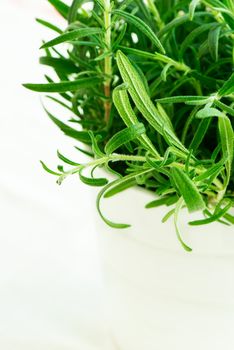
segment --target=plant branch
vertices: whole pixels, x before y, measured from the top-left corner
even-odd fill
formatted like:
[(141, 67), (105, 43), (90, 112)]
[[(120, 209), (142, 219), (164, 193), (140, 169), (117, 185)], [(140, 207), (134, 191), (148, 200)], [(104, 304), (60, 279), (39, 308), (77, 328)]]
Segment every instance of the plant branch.
[(105, 122), (108, 123), (110, 117), (111, 103), (110, 99), (111, 95), (111, 87), (112, 63), (112, 58), (110, 53), (111, 49), (111, 5), (110, 0), (104, 0), (104, 17), (105, 37), (104, 36), (105, 44), (105, 51), (106, 55), (104, 61), (104, 69), (105, 77), (104, 88), (104, 92), (106, 99), (104, 103), (105, 117)]

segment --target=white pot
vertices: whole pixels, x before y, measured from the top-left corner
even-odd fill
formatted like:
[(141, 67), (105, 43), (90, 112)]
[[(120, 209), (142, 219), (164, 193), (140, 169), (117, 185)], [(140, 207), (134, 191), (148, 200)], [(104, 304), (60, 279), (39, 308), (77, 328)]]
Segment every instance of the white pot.
[(100, 239), (100, 247), (109, 301), (110, 330), (116, 344), (116, 349), (127, 350), (234, 350), (234, 229), (219, 223), (196, 227), (189, 226), (185, 223), (191, 220), (191, 216), (184, 210), (179, 218), (183, 240), (194, 250), (189, 253), (185, 251), (177, 240), (172, 219), (162, 225), (161, 219), (169, 209), (165, 207), (150, 209), (145, 209), (143, 205), (155, 198), (152, 193), (138, 188), (134, 188), (102, 201), (103, 211), (108, 218), (125, 223), (131, 223), (132, 227), (128, 229), (118, 230), (109, 227), (97, 216), (97, 227)]

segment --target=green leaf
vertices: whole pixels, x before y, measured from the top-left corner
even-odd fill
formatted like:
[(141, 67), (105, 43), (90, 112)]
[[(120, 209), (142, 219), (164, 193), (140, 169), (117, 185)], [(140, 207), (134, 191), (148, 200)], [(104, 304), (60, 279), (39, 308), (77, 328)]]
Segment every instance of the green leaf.
[(105, 178), (92, 178), (94, 177), (89, 178), (83, 175), (82, 172), (83, 169), (81, 169), (79, 173), (80, 180), (87, 185), (92, 186), (100, 187), (105, 186), (108, 182), (109, 181)]
[(180, 149), (186, 152), (186, 149), (179, 140), (172, 129), (170, 120), (163, 118), (159, 114), (156, 108), (152, 102), (139, 75), (126, 56), (120, 51), (118, 51), (117, 56), (117, 64), (121, 74), (123, 81), (127, 84), (129, 92), (136, 106), (151, 126), (163, 136), (167, 138), (167, 142), (169, 142)]
[(230, 94), (233, 94), (234, 92), (234, 73), (232, 73), (232, 75), (230, 77), (218, 91), (218, 95), (221, 97), (226, 96)]
[(189, 9), (189, 16), (190, 20), (192, 20), (194, 16), (194, 13), (196, 8), (200, 2), (200, 0), (193, 0), (190, 2)]
[(106, 57), (110, 57), (112, 55), (111, 52), (105, 52), (99, 56), (98, 56), (93, 60), (97, 62), (98, 61), (104, 60)]
[(69, 9), (68, 5), (67, 5), (63, 2), (60, 0), (48, 0), (51, 5), (53, 5), (56, 10), (66, 19), (67, 19), (68, 15)]
[(217, 177), (224, 168), (225, 159), (221, 159), (221, 161), (216, 164), (213, 165), (208, 169), (201, 174), (195, 177), (194, 180), (194, 181), (198, 182), (200, 181), (204, 181), (210, 178), (210, 177), (215, 178)]
[[(212, 217), (213, 215), (209, 210), (205, 209), (203, 212), (203, 214), (209, 217)], [(228, 222), (227, 223), (228, 219), (227, 221), (222, 219), (218, 219), (217, 222), (221, 223), (227, 226), (230, 226)], [(225, 219), (225, 215), (226, 215), (225, 213), (224, 217)]]
[[(119, 45), (118, 47), (120, 50), (130, 54), (133, 55), (144, 57), (147, 59), (156, 60), (156, 54), (141, 50), (129, 47)], [(165, 56), (163, 55), (162, 55), (163, 57)]]
[(234, 224), (234, 216), (228, 213), (225, 213), (223, 216), (229, 223)]
[(101, 135), (96, 135), (96, 137), (92, 131), (89, 131), (89, 135), (91, 140), (92, 148), (92, 150), (94, 154), (96, 157), (101, 158), (105, 156), (105, 155), (101, 150), (98, 144), (99, 141), (101, 141), (102, 137)]
[(59, 176), (62, 174), (60, 173), (54, 172), (54, 171), (48, 168), (44, 162), (40, 161), (41, 164), (44, 170), (49, 173), (53, 175)]
[(44, 56), (46, 57), (40, 57), (40, 61), (39, 59), (40, 64), (44, 65), (49, 66), (60, 72), (62, 72), (65, 74), (71, 74), (77, 71), (77, 68), (70, 60), (66, 59)]
[(222, 209), (221, 209), (213, 215), (205, 219), (197, 220), (189, 222), (189, 224), (193, 226), (200, 225), (204, 225), (217, 221), (225, 215), (232, 206), (233, 205), (231, 201)]
[(49, 22), (39, 18), (36, 18), (36, 21), (42, 25), (60, 34), (62, 34), (63, 31), (61, 29)]
[(174, 214), (175, 210), (176, 209), (171, 209), (170, 211), (165, 214), (161, 221), (163, 222), (161, 223), (164, 223), (168, 221), (170, 217)]
[(212, 108), (206, 107), (202, 109), (197, 112), (196, 117), (196, 118), (200, 118), (200, 119), (204, 118), (215, 117), (225, 117), (225, 114), (217, 109), (216, 108)]
[(215, 105), (224, 111), (232, 116), (234, 116), (234, 109), (229, 106), (228, 106), (220, 101), (216, 100), (214, 102)]
[(64, 163), (74, 166), (78, 166), (81, 164), (72, 161), (63, 155), (58, 151), (57, 150), (57, 155), (59, 159), (63, 161)]
[[(139, 123), (139, 122), (131, 106), (125, 87), (122, 86), (116, 87), (113, 92), (113, 101), (117, 110), (118, 110), (120, 116), (128, 127), (130, 127)], [(143, 133), (143, 134), (138, 136), (138, 140), (143, 146), (148, 151), (157, 158), (159, 157), (159, 154), (150, 140), (147, 135)]]
[(169, 206), (177, 202), (178, 198), (178, 196), (176, 195), (173, 195), (169, 196), (165, 196), (156, 200), (150, 202), (146, 204), (145, 208), (153, 208), (158, 207), (164, 205)]
[(217, 62), (218, 58), (218, 54), (219, 38), (221, 29), (221, 25), (219, 25), (214, 28), (210, 30), (208, 37), (208, 45), (211, 56), (213, 59), (213, 60)]
[(182, 246), (186, 251), (190, 252), (193, 250), (186, 244), (185, 244), (181, 237), (181, 235), (178, 226), (178, 219), (179, 213), (182, 208), (183, 204), (183, 197), (181, 197), (178, 201), (175, 208), (174, 215), (174, 223), (177, 237), (179, 241)]
[(196, 79), (205, 86), (208, 87), (214, 91), (216, 88), (216, 86), (219, 86), (221, 82), (222, 84), (223, 82), (223, 80), (219, 80), (217, 79), (204, 74), (202, 74), (196, 70), (192, 70), (190, 73), (192, 77)]
[(68, 136), (84, 143), (89, 144), (91, 143), (90, 137), (87, 131), (79, 131), (70, 127), (52, 115), (49, 111), (44, 108), (46, 112), (49, 117), (60, 129), (60, 130), (64, 132), (64, 134)]
[(102, 29), (100, 28), (96, 28), (87, 27), (83, 28), (80, 28), (66, 33), (59, 36), (52, 40), (48, 42), (47, 42), (41, 46), (41, 49), (52, 47), (62, 43), (67, 42), (78, 39), (84, 37), (91, 36), (93, 35), (102, 33)]
[(84, 0), (73, 0), (68, 12), (68, 22), (69, 24), (74, 22), (76, 21), (77, 13), (77, 12), (79, 8), (83, 4)]
[(131, 174), (125, 176), (115, 181), (109, 190), (105, 192), (104, 198), (108, 198), (113, 196), (122, 191), (128, 188), (136, 183), (136, 178), (143, 175), (150, 173), (153, 169), (152, 168), (148, 168), (141, 171), (135, 172)]
[(93, 158), (94, 156), (94, 154), (93, 153), (89, 151), (76, 146), (75, 147), (76, 149), (82, 153), (88, 156)]
[[(60, 95), (60, 96), (70, 103), (71, 101), (71, 94), (69, 92), (65, 93), (67, 92), (62, 92), (58, 94)], [(45, 75), (45, 77), (48, 83), (54, 83), (56, 82), (47, 75)]]
[(119, 45), (123, 39), (125, 35), (127, 27), (127, 26), (126, 22), (123, 27), (118, 36), (114, 42), (112, 46), (112, 51), (116, 51), (115, 50)]
[(138, 17), (121, 10), (114, 10), (113, 13), (118, 15), (123, 18), (128, 22), (132, 24), (138, 28), (138, 30), (145, 34), (155, 45), (162, 53), (165, 53), (165, 50), (160, 41), (156, 35), (150, 27), (142, 20)]
[[(73, 41), (68, 42), (75, 47), (85, 46), (90, 47), (98, 47), (103, 48), (103, 46), (99, 43), (98, 43), (95, 41), (94, 41), (77, 40)], [(78, 58), (77, 56), (76, 59)], [(84, 63), (83, 61), (82, 63)]]
[(100, 83), (101, 79), (97, 77), (90, 77), (86, 78), (81, 78), (77, 80), (71, 81), (62, 81), (58, 83), (40, 84), (23, 84), (24, 87), (30, 90), (40, 92), (46, 92), (55, 93), (60, 92), (75, 91), (81, 88), (85, 87), (85, 88), (94, 86)]
[[(190, 21), (190, 14), (187, 14), (177, 17), (170, 22), (165, 25), (159, 32), (158, 34), (159, 38), (160, 38), (165, 35), (165, 34), (170, 33), (176, 28), (181, 25), (189, 21)], [(193, 18), (194, 20), (200, 17), (207, 16), (212, 16), (212, 14), (206, 11), (201, 11), (203, 12), (195, 12)]]
[(223, 118), (219, 118), (218, 122), (219, 132), (222, 149), (223, 157), (227, 159), (225, 163), (226, 170), (227, 174), (226, 181), (226, 186), (228, 185), (230, 178), (232, 170), (233, 155), (234, 143), (234, 134), (231, 122), (230, 122), (229, 118), (225, 117)]
[(191, 43), (204, 32), (212, 28), (217, 26), (217, 23), (215, 22), (211, 22), (213, 23), (207, 23), (199, 26), (189, 33), (184, 40), (180, 46), (180, 57), (183, 57), (184, 53), (189, 46), (193, 44)]
[(103, 214), (101, 210), (101, 208), (100, 203), (103, 196), (109, 188), (113, 186), (119, 180), (115, 180), (110, 183), (107, 184), (99, 193), (97, 197), (96, 204), (97, 209), (100, 216), (104, 222), (108, 225), (113, 228), (122, 229), (130, 227), (132, 225), (127, 224), (117, 223), (115, 223), (106, 218)]
[(109, 198), (123, 191), (124, 191), (129, 188), (137, 185), (137, 183), (135, 177), (134, 178), (130, 177), (129, 179), (125, 179), (125, 180), (115, 185), (109, 190), (105, 193), (104, 198)]
[(197, 96), (170, 96), (172, 97), (168, 97), (157, 99), (156, 98), (156, 102), (160, 102), (161, 104), (178, 103), (185, 103), (195, 105), (202, 105), (207, 103), (208, 101), (209, 103), (209, 97)]
[(233, 0), (226, 0), (227, 6), (234, 14), (234, 5)]
[(46, 95), (46, 99), (47, 98), (55, 102), (65, 108), (69, 110), (70, 111), (72, 111), (72, 108), (67, 105), (67, 104), (60, 100), (52, 96), (48, 95)]
[(192, 212), (204, 209), (205, 208), (205, 204), (202, 197), (193, 181), (192, 181), (184, 171), (178, 168), (172, 168), (171, 171), (171, 177), (176, 187), (183, 198), (189, 211)]
[(188, 72), (191, 70), (189, 66), (185, 65), (185, 64), (174, 60), (170, 57), (166, 55), (161, 54), (156, 52), (154, 55), (154, 59), (165, 63), (168, 64), (170, 64), (176, 68), (177, 70), (182, 71), (187, 73)]
[(159, 61), (164, 63), (169, 64), (174, 67), (178, 70), (180, 71), (189, 72), (190, 70), (190, 68), (186, 65), (183, 63), (176, 61), (171, 58), (167, 56), (156, 52), (154, 53), (152, 53), (137, 49), (119, 45), (118, 47), (123, 51), (132, 55), (143, 57), (150, 60)]
[(167, 63), (164, 67), (161, 73), (161, 78), (165, 83), (167, 79), (167, 75), (169, 70), (172, 65), (171, 63)]
[(132, 125), (116, 133), (107, 143), (105, 147), (105, 151), (107, 155), (108, 155), (112, 153), (117, 149), (123, 145), (135, 139), (139, 136), (145, 133), (145, 128), (143, 124), (141, 123), (137, 123), (139, 124)]
[(181, 138), (182, 142), (185, 144), (186, 139), (188, 135), (190, 126), (193, 121), (195, 116), (197, 112), (199, 107), (197, 106), (195, 106), (191, 111), (188, 116), (183, 128), (183, 130)]
[(224, 1), (214, 0), (205, 0), (204, 2), (209, 6), (217, 11), (221, 12), (222, 13), (226, 13), (234, 17), (232, 13), (228, 10), (228, 8), (224, 3)]

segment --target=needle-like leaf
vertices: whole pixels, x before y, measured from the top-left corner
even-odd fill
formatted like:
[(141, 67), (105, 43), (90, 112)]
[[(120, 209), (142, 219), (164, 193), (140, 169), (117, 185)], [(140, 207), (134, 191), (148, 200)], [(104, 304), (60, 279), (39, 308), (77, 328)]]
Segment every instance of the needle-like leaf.
[(186, 149), (179, 140), (172, 129), (170, 120), (165, 119), (160, 116), (146, 91), (145, 87), (137, 72), (128, 59), (121, 51), (118, 51), (117, 56), (117, 62), (123, 81), (127, 84), (129, 92), (138, 109), (146, 119), (152, 127), (162, 135), (167, 137), (167, 141), (182, 150), (186, 152)]
[[(139, 122), (130, 104), (130, 102), (127, 93), (126, 88), (119, 86), (119, 87), (114, 89), (113, 94), (113, 101), (119, 113), (125, 124), (129, 127), (138, 124)], [(159, 153), (158, 152), (154, 146), (151, 141), (145, 133), (138, 135), (138, 139), (143, 146), (144, 147), (157, 158), (159, 157)]]
[(60, 92), (75, 91), (81, 88), (86, 87), (84, 88), (91, 87), (95, 85), (96, 85), (100, 82), (100, 78), (96, 77), (90, 77), (86, 78), (81, 78), (77, 80), (73, 81), (62, 81), (58, 83), (40, 84), (23, 84), (24, 87), (30, 90), (40, 92), (46, 92), (55, 93)]
[(139, 136), (145, 133), (145, 128), (143, 124), (142, 123), (138, 123), (128, 127), (120, 131), (113, 136), (108, 142), (105, 147), (105, 151), (108, 155), (112, 153), (121, 146), (135, 139)]
[(234, 73), (232, 73), (232, 75), (230, 77), (219, 90), (218, 93), (219, 96), (222, 97), (227, 95), (232, 94), (234, 93)]
[(226, 184), (226, 187), (229, 182), (232, 171), (233, 158), (234, 152), (234, 134), (231, 122), (230, 122), (229, 118), (225, 117), (220, 117), (218, 121), (219, 133), (220, 137), (223, 156), (226, 160), (225, 165), (227, 174), (226, 177), (225, 186)]
[(81, 181), (87, 185), (92, 186), (99, 187), (106, 186), (104, 185), (108, 184), (108, 180), (105, 178), (96, 178), (90, 177), (92, 178), (87, 177), (82, 174), (82, 168), (79, 172), (79, 176)]
[(42, 19), (36, 18), (36, 21), (42, 25), (60, 34), (62, 34), (63, 31), (59, 28), (51, 23)]
[(77, 140), (82, 142), (86, 144), (90, 144), (91, 142), (88, 132), (84, 131), (79, 131), (73, 128), (72, 128), (55, 117), (47, 110), (44, 108), (48, 116), (60, 129), (60, 130), (64, 132), (64, 134)]
[(178, 168), (172, 168), (171, 170), (171, 174), (173, 182), (174, 182), (177, 189), (182, 196), (187, 206), (189, 211), (192, 212), (204, 209), (206, 207), (204, 201), (195, 184), (194, 183), (188, 176), (184, 171)]
[(210, 53), (213, 59), (213, 60), (217, 62), (218, 58), (218, 50), (219, 38), (221, 29), (221, 25), (219, 25), (210, 30), (208, 37), (208, 45)]
[(163, 46), (158, 38), (152, 29), (142, 20), (138, 17), (121, 10), (114, 10), (113, 13), (123, 18), (128, 22), (134, 25), (135, 26), (151, 40), (159, 50), (163, 53), (165, 53), (165, 50)]
[(200, 0), (192, 0), (189, 6), (189, 16), (190, 20), (192, 20), (194, 16), (194, 13), (196, 8), (200, 2)]
[(54, 39), (48, 42), (44, 43), (41, 47), (42, 49), (56, 46), (57, 45), (62, 43), (67, 42), (89, 36), (102, 33), (102, 29), (100, 28), (94, 28), (84, 27), (86, 28), (81, 28), (62, 34)]
[(182, 240), (178, 225), (178, 221), (179, 213), (182, 208), (183, 204), (184, 201), (182, 197), (178, 200), (178, 201), (175, 208), (174, 213), (174, 223), (177, 236), (177, 237), (179, 241), (182, 246), (186, 251), (190, 252), (193, 250)]
[(103, 196), (107, 191), (108, 190), (115, 185), (118, 180), (116, 180), (108, 184), (104, 187), (102, 188), (97, 197), (96, 204), (98, 212), (101, 217), (106, 224), (113, 228), (122, 229), (130, 227), (132, 225), (120, 223), (115, 223), (105, 217), (101, 210), (101, 208), (100, 203)]
[(69, 9), (68, 5), (67, 5), (63, 2), (60, 0), (48, 0), (51, 5), (53, 5), (56, 10), (66, 19), (68, 16)]
[(167, 97), (158, 99), (155, 101), (162, 103), (160, 104), (177, 103), (188, 103), (192, 105), (202, 105), (207, 103), (208, 101), (209, 103), (209, 97), (197, 96), (173, 96), (171, 97)]

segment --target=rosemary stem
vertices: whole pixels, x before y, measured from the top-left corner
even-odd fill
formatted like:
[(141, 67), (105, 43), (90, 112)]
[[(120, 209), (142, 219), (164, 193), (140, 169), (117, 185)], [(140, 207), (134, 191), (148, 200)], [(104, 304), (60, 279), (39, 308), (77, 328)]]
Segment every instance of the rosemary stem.
[[(110, 161), (114, 162), (117, 161), (132, 161), (143, 162), (147, 162), (147, 158), (144, 156), (131, 155), (117, 154), (111, 154), (113, 155), (104, 156), (101, 158), (96, 159), (88, 163), (84, 164), (82, 164), (62, 174), (59, 178), (57, 182), (59, 184), (61, 184), (66, 177), (77, 173), (81, 170), (85, 168), (96, 166), (100, 166)], [(175, 167), (183, 169), (185, 168), (185, 164), (176, 162), (172, 162), (171, 164), (168, 164), (168, 167), (171, 168)], [(193, 168), (197, 175), (201, 175), (206, 169), (191, 167), (192, 168)], [(217, 186), (218, 191), (220, 189), (222, 185), (217, 179), (212, 182)], [(162, 157), (161, 156), (160, 159), (156, 159), (164, 161)]]
[(105, 116), (105, 120), (107, 124), (108, 123), (110, 116), (111, 103), (110, 100), (111, 91), (110, 87), (111, 83), (112, 65), (112, 58), (110, 53), (111, 49), (111, 5), (110, 0), (104, 0), (104, 20), (105, 34), (104, 38), (105, 42), (105, 53), (107, 54), (104, 60), (104, 69), (105, 77), (104, 88), (104, 92), (106, 99), (104, 103)]

